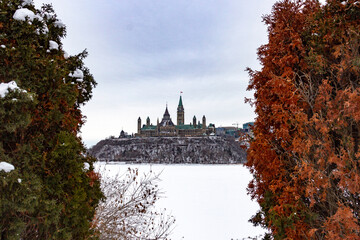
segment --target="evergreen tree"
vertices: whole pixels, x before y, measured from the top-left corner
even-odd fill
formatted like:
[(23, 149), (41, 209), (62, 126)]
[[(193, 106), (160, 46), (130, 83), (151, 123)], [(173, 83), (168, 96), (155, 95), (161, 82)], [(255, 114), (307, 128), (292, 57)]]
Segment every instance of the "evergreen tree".
[(273, 239), (359, 239), (360, 231), (360, 210), (359, 206), (360, 178), (360, 114), (360, 64), (360, 10), (358, 1), (348, 0), (329, 0), (322, 6), (315, 0), (283, 0), (274, 5), (272, 13), (264, 18), (269, 30), (269, 43), (259, 48), (258, 54), (263, 67), (259, 72), (250, 71), (251, 80), (249, 88), (255, 90), (255, 102), (257, 117), (254, 130), (254, 138), (250, 145), (247, 164), (254, 175), (254, 179), (249, 186), (250, 193), (259, 203), (262, 209), (251, 219), (254, 223), (270, 228)]
[(97, 204), (102, 197), (98, 175), (93, 170), (94, 159), (86, 156), (84, 147), (78, 134), (84, 120), (80, 107), (92, 97), (92, 90), (96, 83), (82, 61), (87, 55), (86, 51), (71, 57), (63, 50), (61, 40), (66, 34), (65, 25), (58, 19), (51, 5), (45, 5), (40, 9), (36, 9), (31, 0), (0, 0), (0, 82), (5, 89), (11, 82), (18, 87), (6, 89), (0, 97), (0, 162), (5, 162), (13, 165), (15, 169), (11, 171), (0, 171), (0, 239), (86, 239), (94, 235), (91, 229), (91, 224)]

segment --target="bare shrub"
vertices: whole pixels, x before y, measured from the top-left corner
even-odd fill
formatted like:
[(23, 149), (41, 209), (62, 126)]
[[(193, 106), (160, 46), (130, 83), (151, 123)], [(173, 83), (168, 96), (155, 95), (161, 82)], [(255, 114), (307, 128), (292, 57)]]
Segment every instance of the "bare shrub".
[(139, 175), (138, 169), (134, 169), (128, 168), (127, 172), (122, 175), (118, 174), (114, 177), (102, 173), (102, 189), (107, 199), (102, 201), (97, 208), (94, 223), (94, 228), (98, 231), (100, 239), (120, 239), (149, 240), (163, 240), (168, 238), (173, 229), (175, 220), (173, 216), (167, 214), (165, 210), (157, 211), (154, 205), (158, 199), (162, 196), (157, 184), (159, 181), (159, 174), (155, 174), (151, 172)]

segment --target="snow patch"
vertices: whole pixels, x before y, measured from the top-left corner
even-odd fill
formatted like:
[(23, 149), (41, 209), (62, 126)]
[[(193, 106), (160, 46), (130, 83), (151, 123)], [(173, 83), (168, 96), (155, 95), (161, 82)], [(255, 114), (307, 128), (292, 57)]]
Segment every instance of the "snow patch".
[(8, 83), (0, 83), (0, 97), (2, 98), (6, 96), (9, 92), (9, 90), (13, 90), (17, 89), (22, 91), (23, 92), (27, 92), (24, 90), (20, 89), (17, 85), (15, 81), (12, 81)]
[(26, 8), (19, 8), (21, 9), (17, 9), (13, 16), (14, 19), (20, 21), (26, 21), (26, 18), (29, 18), (30, 21), (34, 21), (32, 20), (37, 19), (40, 21), (41, 21), (44, 19), (30, 10)]
[(15, 169), (15, 167), (13, 165), (6, 162), (0, 162), (0, 171), (2, 171), (9, 172)]
[(65, 25), (61, 20), (57, 20), (54, 22), (54, 26), (60, 28), (64, 28), (65, 26)]
[(59, 48), (58, 42), (57, 44), (55, 41), (50, 40), (49, 43), (49, 50), (53, 50), (54, 49), (58, 50)]
[(84, 164), (84, 170), (88, 171), (90, 167), (90, 164), (86, 162)]
[(70, 77), (78, 78), (76, 79), (80, 82), (84, 81), (83, 80), (84, 75), (82, 70), (78, 69), (77, 68), (74, 72), (69, 74)]
[(71, 56), (65, 51), (64, 52), (64, 58), (67, 59)]
[(46, 13), (42, 13), (42, 16), (47, 17), (45, 18), (50, 19), (55, 18), (55, 14), (54, 13), (44, 12)]
[[(164, 194), (156, 203), (157, 210), (167, 208), (176, 219), (176, 226), (171, 235), (171, 239), (194, 240), (204, 239), (208, 240), (231, 239), (250, 239), (245, 236), (253, 236), (264, 234), (265, 230), (260, 227), (255, 227), (247, 220), (260, 209), (257, 201), (252, 201), (246, 190), (248, 184), (253, 177), (247, 168), (241, 165), (193, 165), (179, 164), (167, 165), (145, 164), (134, 165), (122, 164), (104, 164), (96, 163), (96, 169), (102, 169), (107, 172), (109, 176), (120, 176), (129, 167), (139, 169), (139, 176), (152, 170), (154, 174), (160, 174), (161, 181), (158, 182), (158, 187)], [(213, 226), (216, 222), (216, 227), (208, 227)]]
[(44, 22), (44, 25), (42, 29), (42, 32), (46, 34), (50, 31), (49, 30), (46, 24)]
[(22, 6), (24, 7), (25, 6), (30, 5), (34, 5), (33, 0), (23, 0)]

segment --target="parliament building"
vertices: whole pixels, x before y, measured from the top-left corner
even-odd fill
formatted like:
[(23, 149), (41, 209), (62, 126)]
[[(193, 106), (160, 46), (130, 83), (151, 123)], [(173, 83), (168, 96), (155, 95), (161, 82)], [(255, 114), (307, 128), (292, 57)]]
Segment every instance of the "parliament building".
[(140, 116), (138, 119), (138, 125), (136, 137), (185, 137), (206, 136), (215, 134), (215, 124), (209, 124), (209, 126), (206, 126), (206, 119), (205, 114), (202, 118), (202, 122), (198, 121), (194, 115), (193, 120), (191, 124), (185, 124), (185, 116), (184, 109), (182, 101), (182, 96), (180, 96), (179, 102), (177, 110), (177, 126), (173, 123), (170, 117), (167, 106), (166, 107), (165, 112), (161, 121), (157, 120), (157, 124), (155, 125), (151, 124), (148, 116), (146, 120), (146, 124), (142, 125)]

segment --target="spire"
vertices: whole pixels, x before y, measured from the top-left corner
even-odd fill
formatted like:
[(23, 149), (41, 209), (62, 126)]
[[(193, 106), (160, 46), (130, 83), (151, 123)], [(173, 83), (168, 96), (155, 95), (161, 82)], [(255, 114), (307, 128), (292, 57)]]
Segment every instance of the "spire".
[(169, 114), (167, 105), (166, 104), (166, 109), (164, 114), (164, 118), (165, 116), (169, 116), (170, 118), (170, 114)]
[(184, 125), (184, 119), (185, 121), (184, 114), (184, 109), (182, 101), (182, 98), (181, 93), (183, 92), (180, 92), (180, 97), (178, 106), (177, 111), (177, 125)]
[(184, 111), (184, 109), (182, 101), (182, 97), (180, 94), (179, 104), (178, 105), (178, 109), (177, 107), (178, 112), (180, 112)]
[(180, 94), (180, 97), (178, 107), (183, 107), (182, 100), (182, 96)]
[(166, 109), (164, 114), (163, 117), (162, 121), (160, 122), (160, 126), (172, 126), (174, 125), (170, 117), (170, 113), (169, 115), (167, 104), (166, 107)]

